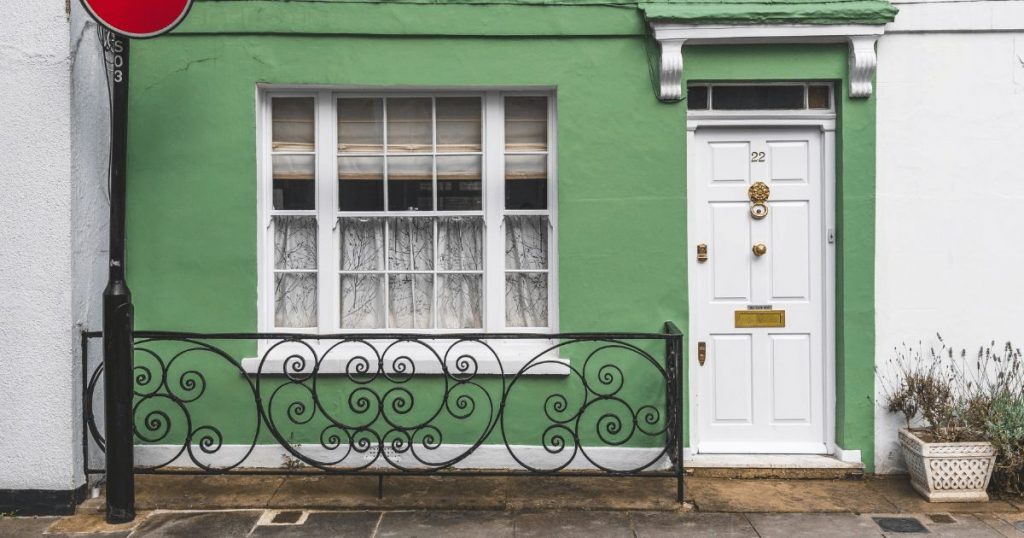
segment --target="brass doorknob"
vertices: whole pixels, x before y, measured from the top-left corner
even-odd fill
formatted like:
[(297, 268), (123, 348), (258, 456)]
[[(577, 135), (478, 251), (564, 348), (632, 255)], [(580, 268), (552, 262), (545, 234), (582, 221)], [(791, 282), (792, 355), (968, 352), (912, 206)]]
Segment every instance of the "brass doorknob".
[(763, 256), (767, 251), (767, 247), (762, 243), (758, 243), (753, 245), (752, 249), (753, 253), (757, 256)]

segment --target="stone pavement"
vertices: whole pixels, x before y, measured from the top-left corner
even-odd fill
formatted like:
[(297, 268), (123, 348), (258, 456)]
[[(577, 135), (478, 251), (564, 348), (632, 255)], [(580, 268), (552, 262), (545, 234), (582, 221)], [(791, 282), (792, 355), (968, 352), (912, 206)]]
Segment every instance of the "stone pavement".
[[(537, 511), (517, 512), (495, 511), (315, 511), (226, 510), (222, 511), (156, 511), (142, 514), (133, 525), (108, 526), (96, 521), (88, 525), (80, 518), (0, 518), (0, 536), (21, 537), (39, 536), (62, 537), (235, 537), (423, 537), (446, 536), (496, 538), (508, 537), (615, 538), (693, 536), (770, 538), (903, 536), (902, 532), (888, 532), (875, 520), (882, 515), (843, 513), (734, 513), (679, 511)], [(1023, 514), (932, 514), (900, 514), (899, 518), (912, 518), (901, 523), (921, 524), (918, 532), (940, 537), (1024, 537), (1024, 521), (1014, 521)]]
[(540, 478), (400, 477), (387, 480), (384, 499), (377, 498), (375, 477), (148, 477), (137, 480), (139, 517), (131, 524), (111, 527), (103, 521), (101, 497), (85, 502), (74, 516), (59, 518), (0, 517), (0, 536), (172, 537), (297, 536), (419, 537), (454, 536), (498, 538), (503, 536), (616, 537), (706, 536), (762, 537), (821, 537), (902, 536), (909, 530), (939, 536), (990, 537), (1024, 537), (1024, 500), (994, 500), (988, 503), (927, 503), (911, 490), (905, 477), (866, 478), (862, 480), (746, 480), (697, 477), (687, 478), (687, 504), (675, 504), (672, 480), (613, 478)]

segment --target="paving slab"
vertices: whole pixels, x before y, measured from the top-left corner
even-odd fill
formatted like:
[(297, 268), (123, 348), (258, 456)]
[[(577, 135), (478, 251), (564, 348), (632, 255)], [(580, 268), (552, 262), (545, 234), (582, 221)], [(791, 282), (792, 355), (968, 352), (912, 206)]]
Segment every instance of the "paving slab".
[[(873, 477), (864, 481), (872, 491), (883, 497), (896, 508), (889, 512), (922, 513), (933, 513), (937, 512), (956, 513), (1016, 512), (1020, 511), (1007, 501), (994, 499), (988, 502), (972, 503), (945, 502), (941, 503), (935, 503), (929, 502), (913, 489), (907, 476), (903, 475)], [(885, 510), (873, 510), (879, 512)]]
[(29, 536), (39, 536), (52, 524), (58, 519), (55, 517), (14, 517), (4, 516), (0, 518), (0, 537), (5, 538), (9, 538)]
[(699, 511), (712, 512), (775, 512), (783, 513), (804, 512), (851, 512), (856, 513), (879, 512), (894, 512), (896, 507), (877, 491), (868, 487), (867, 481), (861, 480), (735, 480), (694, 477), (687, 480), (687, 497), (691, 498)]
[(110, 524), (106, 522), (105, 515), (101, 512), (90, 511), (85, 513), (80, 513), (70, 516), (62, 517), (53, 522), (46, 530), (46, 534), (59, 536), (81, 534), (100, 537), (121, 537), (126, 536), (136, 529), (149, 515), (149, 511), (137, 511), (134, 521), (122, 524)]
[(1024, 537), (1024, 513), (984, 513), (975, 515), (975, 516), (1001, 535), (1005, 537), (1020, 538)]
[(637, 538), (676, 538), (681, 536), (692, 537), (755, 538), (759, 536), (744, 514), (688, 512), (631, 512), (630, 515)]
[[(981, 538), (1001, 538), (1002, 534), (975, 515), (971, 514), (957, 513), (959, 514), (940, 514), (949, 516), (952, 522), (936, 522), (935, 519), (943, 520), (946, 518), (933, 518), (926, 514), (909, 514), (915, 517), (925, 525), (933, 536), (946, 537)], [(886, 534), (886, 536), (900, 536), (893, 534)]]
[(672, 478), (604, 477), (540, 477), (518, 476), (508, 478), (506, 495), (508, 510), (659, 510), (676, 511), (684, 508), (676, 499), (676, 481)]
[(307, 514), (302, 524), (294, 525), (257, 525), (253, 530), (250, 536), (262, 538), (266, 537), (281, 538), (311, 538), (326, 537), (349, 538), (368, 538), (372, 536), (381, 518), (381, 512), (363, 511), (357, 512), (312, 512)]
[(871, 519), (850, 513), (795, 513), (781, 514), (753, 513), (746, 516), (760, 537), (765, 538), (783, 537), (788, 538), (815, 538), (827, 535), (831, 538), (846, 538), (879, 537), (883, 535), (882, 531)]
[(442, 509), (505, 510), (506, 479), (502, 477), (470, 477), (402, 476), (385, 478), (384, 495), (380, 500), (377, 496), (377, 478), (373, 476), (327, 476), (297, 477), (293, 476), (287, 478), (269, 502), (269, 506), (276, 508), (334, 509)]
[(383, 506), (395, 509), (473, 510), (504, 510), (506, 506), (506, 497), (508, 489), (508, 479), (504, 477), (444, 476), (401, 476), (385, 478)]
[[(47, 532), (38, 536), (45, 538), (125, 538), (132, 536), (131, 531), (120, 531), (118, 532), (92, 532), (84, 534), (80, 533), (53, 533)], [(26, 535), (19, 535), (23, 538)]]
[(264, 508), (284, 481), (284, 476), (216, 475), (209, 476), (195, 475), (136, 475), (136, 509), (202, 510), (257, 508)]
[(417, 537), (430, 538), (438, 536), (455, 536), (465, 538), (510, 538), (516, 535), (512, 516), (504, 512), (477, 511), (399, 511), (385, 513), (377, 528), (376, 537)]
[(548, 511), (519, 513), (514, 516), (516, 537), (544, 537), (557, 536), (561, 538), (634, 538), (631, 522), (628, 512), (614, 511), (575, 511), (571, 512)]
[(133, 534), (132, 537), (161, 538), (194, 538), (204, 536), (214, 536), (226, 538), (243, 537), (249, 533), (262, 513), (261, 511), (243, 510), (245, 511), (189, 512), (165, 512), (153, 514), (146, 518)]
[(313, 476), (287, 476), (268, 501), (266, 506), (276, 509), (286, 509), (290, 508), (307, 509), (377, 508), (378, 504), (377, 499), (377, 478), (368, 476), (342, 476), (317, 475)]

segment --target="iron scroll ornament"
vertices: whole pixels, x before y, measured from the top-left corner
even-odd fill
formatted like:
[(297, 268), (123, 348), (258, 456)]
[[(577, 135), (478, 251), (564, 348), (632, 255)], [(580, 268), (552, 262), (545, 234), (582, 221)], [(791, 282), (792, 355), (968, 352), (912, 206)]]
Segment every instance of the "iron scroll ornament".
[[(137, 445), (159, 445), (164, 451), (159, 461), (136, 461), (138, 473), (226, 473), (254, 468), (255, 450), (269, 444), (280, 446), (288, 461), (270, 472), (324, 472), (333, 474), (428, 473), (475, 468), (473, 459), (480, 447), (503, 447), (503, 470), (547, 474), (584, 468), (600, 473), (675, 476), (681, 472), (679, 374), (681, 336), (666, 340), (665, 335), (559, 335), (514, 371), (507, 371), (494, 335), (459, 336), (439, 342), (405, 334), (381, 344), (381, 335), (337, 338), (255, 334), (206, 336), (177, 333), (136, 333), (134, 426)], [(247, 373), (231, 350), (240, 340), (269, 342), (260, 356), (258, 374)], [(94, 370), (85, 388), (89, 434), (102, 450), (104, 441), (92, 410), (103, 366)], [(650, 446), (641, 458), (608, 457), (608, 447)], [(566, 369), (555, 381), (531, 374), (552, 366)], [(651, 348), (661, 339), (667, 346), (664, 361)], [(416, 373), (424, 364), (432, 364), (434, 375)], [(232, 413), (211, 413), (211, 407), (230, 406)], [(552, 356), (558, 355), (575, 357), (568, 365)], [(498, 372), (481, 373), (483, 365)]]

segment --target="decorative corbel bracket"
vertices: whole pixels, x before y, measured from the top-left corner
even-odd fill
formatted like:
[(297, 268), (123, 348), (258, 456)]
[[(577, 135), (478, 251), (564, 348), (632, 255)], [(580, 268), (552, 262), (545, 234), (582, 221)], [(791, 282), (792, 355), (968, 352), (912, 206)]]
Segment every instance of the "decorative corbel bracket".
[(849, 46), (849, 97), (854, 98), (867, 98), (873, 93), (872, 81), (876, 71), (877, 59), (875, 44), (884, 31), (883, 25), (787, 25), (715, 26), (690, 25), (659, 22), (651, 22), (651, 29), (660, 46), (660, 76), (659, 101), (676, 102), (684, 98), (682, 85), (684, 64), (683, 45), (754, 43), (838, 43), (847, 42)]
[(682, 49), (685, 39), (659, 39), (661, 51), (660, 72), (660, 83), (659, 100), (669, 102), (675, 102), (682, 99), (682, 78), (684, 67), (684, 61)]
[(865, 98), (870, 97), (873, 91), (873, 86), (872, 82), (877, 68), (877, 56), (875, 47), (878, 37), (877, 35), (857, 35), (848, 37), (849, 47), (848, 63), (849, 95), (852, 98)]

